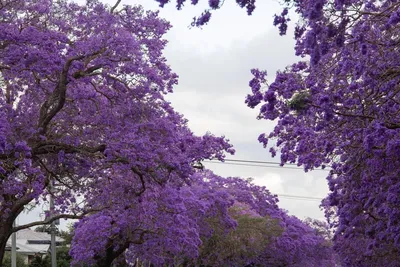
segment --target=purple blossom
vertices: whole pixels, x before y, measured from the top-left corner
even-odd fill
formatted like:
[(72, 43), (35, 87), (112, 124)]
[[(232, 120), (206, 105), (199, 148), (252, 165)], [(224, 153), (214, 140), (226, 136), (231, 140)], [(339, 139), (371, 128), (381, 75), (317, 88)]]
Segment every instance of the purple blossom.
[(220, 0), (209, 0), (209, 6), (213, 9), (218, 9), (220, 4)]

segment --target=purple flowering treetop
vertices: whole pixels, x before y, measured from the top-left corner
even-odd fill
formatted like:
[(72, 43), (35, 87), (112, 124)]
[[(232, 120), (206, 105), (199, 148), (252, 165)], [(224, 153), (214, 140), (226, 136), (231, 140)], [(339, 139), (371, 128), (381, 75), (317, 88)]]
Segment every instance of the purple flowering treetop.
[[(273, 155), (278, 151), (283, 165), (287, 162), (303, 165), (307, 171), (316, 167), (332, 167), (328, 179), (331, 194), (323, 203), (332, 226), (337, 227), (334, 238), (337, 249), (345, 266), (390, 266), (399, 262), (400, 236), (399, 182), (400, 150), (399, 81), (400, 47), (398, 18), (400, 4), (389, 1), (356, 1), (328, 3), (315, 1), (297, 3), (297, 11), (304, 19), (296, 27), (296, 54), (303, 56), (309, 56), (310, 60), (293, 64), (284, 71), (278, 72), (274, 82), (267, 84), (265, 79), (266, 73), (253, 69), (254, 78), (250, 83), (252, 94), (247, 97), (247, 104), (253, 108), (260, 104), (260, 119), (275, 120), (279, 121), (273, 132), (261, 135), (259, 139), (266, 147), (269, 140), (274, 140), (274, 146), (270, 150)], [(361, 253), (349, 253), (347, 246), (351, 244), (364, 244), (365, 250)], [(262, 89), (263, 84), (267, 85), (267, 90)]]
[[(277, 73), (274, 81), (268, 84), (265, 71), (252, 69), (253, 78), (250, 82), (251, 92), (245, 100), (250, 108), (260, 107), (259, 119), (276, 120), (277, 124), (273, 132), (261, 134), (259, 140), (265, 147), (269, 145), (272, 156), (279, 155), (282, 163), (296, 163), (308, 170), (320, 167), (330, 167), (331, 171), (328, 180), (331, 193), (323, 204), (332, 226), (336, 228), (334, 240), (344, 266), (394, 266), (399, 262), (400, 248), (400, 143), (400, 68), (400, 5), (399, 1), (355, 0), (298, 0), (284, 2), (283, 12), (275, 16), (273, 24), (277, 26), (281, 34), (285, 34), (288, 26), (290, 9), (298, 14), (299, 19), (295, 24), (294, 36), (296, 40), (295, 53), (305, 59)], [(213, 9), (221, 8), (222, 1), (209, 1), (210, 9), (194, 21), (194, 25), (201, 26), (209, 21)], [(236, 1), (242, 7), (246, 7), (251, 13), (255, 5), (255, 0)], [(356, 249), (358, 243), (366, 249), (352, 254), (350, 248)], [(184, 1), (177, 1), (179, 8)]]
[[(151, 263), (155, 266), (322, 266), (334, 266), (334, 259), (330, 241), (311, 227), (298, 219), (288, 215), (277, 206), (277, 197), (273, 195), (264, 187), (256, 186), (249, 181), (238, 178), (222, 178), (209, 171), (199, 171), (189, 177), (187, 185), (178, 186), (168, 183), (162, 186), (149, 188), (138, 198), (133, 194), (115, 189), (110, 189), (111, 193), (101, 197), (103, 205), (111, 202), (111, 207), (89, 215), (76, 224), (71, 250), (71, 254), (74, 260), (72, 265), (109, 266), (114, 262), (120, 260), (130, 263), (139, 262)], [(110, 184), (110, 188), (114, 188), (115, 184)]]
[(187, 184), (177, 185), (170, 182), (163, 185), (148, 188), (139, 198), (129, 191), (120, 191), (117, 184), (110, 184), (110, 193), (100, 197), (104, 202), (93, 199), (97, 204), (111, 203), (110, 207), (87, 217), (77, 223), (71, 250), (71, 254), (74, 260), (73, 264), (79, 265), (83, 263), (93, 266), (110, 266), (113, 261), (119, 257), (129, 262), (134, 262), (138, 260), (150, 262), (156, 266), (171, 265), (180, 265), (186, 258), (190, 259), (198, 257), (198, 248), (201, 244), (200, 234), (209, 235), (212, 230), (210, 224), (206, 219), (215, 217), (220, 223), (222, 228), (229, 229), (235, 226), (236, 222), (228, 216), (228, 208), (234, 203), (227, 192), (215, 189), (202, 179), (202, 177), (196, 174), (187, 179)]
[[(262, 236), (261, 240), (268, 241), (262, 245), (262, 250), (257, 253), (257, 249), (251, 250), (252, 244), (248, 242), (248, 248), (240, 248), (249, 253), (246, 257), (236, 254), (235, 257), (218, 258), (222, 255), (226, 255), (226, 251), (217, 254), (213, 259), (221, 261), (210, 265), (225, 266), (234, 265), (233, 261), (260, 266), (334, 266), (334, 260), (331, 245), (328, 240), (313, 229), (294, 216), (289, 216), (284, 210), (280, 209), (277, 205), (278, 200), (276, 195), (272, 195), (267, 188), (255, 185), (250, 181), (232, 177), (224, 178), (209, 174), (207, 176), (210, 184), (215, 184), (220, 188), (227, 191), (232, 196), (235, 201), (233, 206), (234, 212), (236, 207), (247, 215), (247, 219), (252, 219), (254, 224), (259, 218), (263, 218), (267, 232), (257, 232)], [(234, 213), (232, 215), (239, 223), (243, 221), (246, 225), (246, 217), (234, 217), (238, 215)], [(238, 238), (237, 234), (233, 233), (233, 238)], [(239, 225), (239, 230), (244, 225)], [(258, 241), (257, 245), (261, 245)], [(243, 266), (239, 264), (236, 266)]]
[[(56, 206), (46, 224), (57, 218), (75, 218), (87, 213), (107, 207), (108, 195), (131, 194), (139, 198), (150, 188), (149, 194), (158, 194), (157, 188), (168, 182), (176, 186), (183, 184), (202, 160), (212, 158), (223, 159), (225, 152), (233, 153), (231, 146), (224, 137), (215, 137), (209, 133), (198, 138), (189, 130), (183, 117), (175, 111), (164, 98), (177, 82), (177, 75), (171, 71), (162, 54), (166, 41), (161, 38), (171, 26), (164, 20), (159, 18), (156, 12), (145, 11), (139, 6), (110, 7), (97, 1), (90, 1), (84, 6), (66, 1), (9, 1), (0, 2), (0, 218), (0, 263), (4, 252), (6, 241), (13, 231), (43, 223), (37, 222), (12, 228), (12, 223), (28, 203), (44, 201), (50, 193), (54, 196)], [(54, 190), (48, 191), (49, 184), (54, 184)]]

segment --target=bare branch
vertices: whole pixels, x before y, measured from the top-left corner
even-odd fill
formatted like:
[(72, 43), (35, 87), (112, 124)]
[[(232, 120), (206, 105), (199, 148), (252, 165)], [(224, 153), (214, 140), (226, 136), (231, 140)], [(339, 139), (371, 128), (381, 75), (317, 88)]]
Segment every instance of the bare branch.
[(117, 0), (117, 1), (113, 7), (111, 8), (110, 13), (113, 13), (118, 6), (120, 4), (121, 0)]
[(86, 212), (79, 215), (69, 214), (62, 214), (56, 215), (46, 220), (42, 221), (37, 221), (23, 225), (13, 227), (12, 232), (16, 232), (21, 230), (24, 229), (29, 228), (34, 226), (43, 225), (49, 224), (56, 220), (61, 219), (80, 219), (84, 217), (88, 212)]
[(80, 214), (61, 214), (55, 215), (45, 220), (41, 221), (36, 221), (31, 223), (13, 227), (12, 232), (16, 232), (23, 229), (29, 228), (34, 226), (43, 225), (49, 224), (56, 220), (61, 219), (81, 219), (85, 216), (91, 213), (100, 211), (104, 209), (110, 208), (109, 206), (106, 206), (96, 209), (95, 208), (86, 210)]

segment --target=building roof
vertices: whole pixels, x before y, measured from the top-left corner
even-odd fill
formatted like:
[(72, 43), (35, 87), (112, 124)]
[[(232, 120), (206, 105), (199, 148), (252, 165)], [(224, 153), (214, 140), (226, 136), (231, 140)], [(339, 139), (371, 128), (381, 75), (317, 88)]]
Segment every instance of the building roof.
[[(16, 235), (17, 240), (20, 239), (36, 241), (51, 241), (51, 235), (45, 232), (35, 232), (35, 231), (28, 228), (29, 229), (23, 229), (17, 232)], [(56, 241), (62, 242), (64, 241), (61, 237), (57, 237), (56, 235)]]
[(51, 244), (29, 244), (28, 245), (27, 240), (20, 240), (22, 239), (16, 241), (18, 242), (16, 243), (18, 248), (17, 251), (18, 253), (31, 254), (37, 254), (37, 253), (41, 254), (45, 254), (48, 252), (50, 245)]
[[(16, 241), (17, 249), (18, 253), (33, 254), (39, 253), (44, 254), (48, 252), (50, 245), (51, 239), (51, 235), (47, 233), (43, 232), (36, 232), (30, 229), (24, 229), (16, 232)], [(6, 244), (7, 249), (11, 249), (11, 237)], [(56, 236), (56, 242), (59, 243), (64, 241), (64, 239)]]

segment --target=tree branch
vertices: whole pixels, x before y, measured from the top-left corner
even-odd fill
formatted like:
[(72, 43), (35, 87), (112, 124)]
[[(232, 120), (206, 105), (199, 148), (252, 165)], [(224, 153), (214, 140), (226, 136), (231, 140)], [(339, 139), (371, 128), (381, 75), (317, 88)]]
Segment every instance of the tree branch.
[(78, 56), (70, 57), (66, 62), (60, 75), (58, 83), (52, 94), (48, 98), (42, 105), (40, 109), (40, 114), (38, 126), (40, 129), (39, 133), (42, 134), (46, 133), (48, 124), (57, 113), (63, 108), (65, 101), (66, 93), (66, 89), (68, 82), (68, 73), (73, 61), (80, 60), (86, 57), (82, 55), (83, 56)]
[[(102, 68), (102, 65), (98, 65), (90, 67), (85, 70), (80, 70), (73, 73), (72, 76), (76, 79), (78, 79), (82, 77), (88, 76), (94, 72), (95, 71)], [(98, 74), (100, 73), (95, 73)]]
[(104, 143), (95, 147), (83, 146), (77, 146), (77, 147), (67, 144), (60, 143), (56, 142), (44, 142), (46, 143), (41, 143), (36, 146), (37, 147), (32, 148), (32, 155), (36, 155), (34, 156), (46, 154), (57, 153), (61, 151), (63, 151), (68, 154), (77, 153), (88, 153), (92, 154), (98, 152), (104, 153), (106, 146)]
[[(68, 73), (73, 62), (79, 60), (86, 58), (98, 56), (107, 49), (104, 48), (89, 55), (85, 55), (75, 56), (68, 58), (65, 63), (62, 71), (59, 77), (58, 83), (56, 87), (52, 93), (48, 98), (42, 105), (40, 109), (40, 113), (38, 125), (40, 134), (45, 134), (47, 130), (48, 125), (54, 117), (63, 107), (65, 103), (67, 85), (68, 83)], [(87, 69), (86, 72), (90, 73), (100, 68), (101, 68), (100, 64)]]
[(142, 195), (145, 192), (146, 188), (144, 178), (142, 173), (134, 167), (131, 167), (132, 172), (133, 172), (138, 175), (141, 183), (141, 189), (137, 192), (135, 192), (135, 195), (138, 196)]
[(110, 13), (113, 13), (118, 6), (120, 4), (121, 0), (117, 0), (117, 1), (113, 7), (111, 8)]
[(49, 224), (56, 220), (63, 218), (66, 219), (80, 219), (84, 217), (89, 212), (85, 212), (79, 215), (69, 214), (62, 214), (56, 215), (46, 220), (42, 221), (37, 221), (23, 225), (13, 227), (12, 232), (16, 232), (21, 230), (24, 229), (29, 228), (34, 226), (43, 225)]

